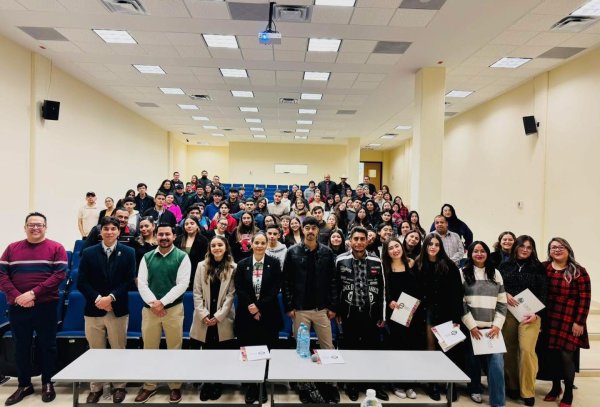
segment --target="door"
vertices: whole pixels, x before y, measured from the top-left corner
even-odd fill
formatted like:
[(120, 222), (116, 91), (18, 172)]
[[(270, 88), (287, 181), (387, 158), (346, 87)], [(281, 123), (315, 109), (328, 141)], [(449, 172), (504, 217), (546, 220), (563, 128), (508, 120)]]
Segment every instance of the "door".
[(363, 179), (366, 175), (370, 178), (370, 182), (375, 186), (377, 190), (381, 190), (382, 174), (382, 162), (363, 162), (364, 166)]

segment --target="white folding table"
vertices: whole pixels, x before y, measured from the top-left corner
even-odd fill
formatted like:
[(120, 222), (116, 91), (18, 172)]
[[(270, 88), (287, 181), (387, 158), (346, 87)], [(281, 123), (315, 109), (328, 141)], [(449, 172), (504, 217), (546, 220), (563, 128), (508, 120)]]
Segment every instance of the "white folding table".
[[(241, 362), (239, 350), (152, 350), (126, 349), (122, 350), (102, 349), (89, 350), (54, 376), (52, 380), (56, 382), (66, 382), (73, 383), (73, 407), (78, 406), (79, 402), (80, 382), (152, 382), (167, 383), (171, 382), (192, 383), (206, 382), (229, 383), (258, 383), (262, 392), (262, 384), (265, 378), (266, 361)], [(169, 403), (152, 403), (153, 406), (162, 405), (167, 407)], [(123, 403), (120, 405), (139, 405), (132, 403)], [(242, 403), (232, 405), (244, 406)]]

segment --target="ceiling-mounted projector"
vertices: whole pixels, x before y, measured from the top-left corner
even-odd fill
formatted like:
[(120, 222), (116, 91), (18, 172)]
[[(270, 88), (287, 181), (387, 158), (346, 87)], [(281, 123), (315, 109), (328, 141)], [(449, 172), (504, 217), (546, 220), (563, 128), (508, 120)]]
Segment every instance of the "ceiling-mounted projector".
[(276, 2), (270, 2), (269, 7), (269, 18), (267, 26), (264, 31), (259, 33), (258, 36), (259, 43), (265, 45), (272, 45), (281, 44), (281, 40), (282, 36), (277, 30), (272, 28), (275, 26), (273, 20), (273, 13)]

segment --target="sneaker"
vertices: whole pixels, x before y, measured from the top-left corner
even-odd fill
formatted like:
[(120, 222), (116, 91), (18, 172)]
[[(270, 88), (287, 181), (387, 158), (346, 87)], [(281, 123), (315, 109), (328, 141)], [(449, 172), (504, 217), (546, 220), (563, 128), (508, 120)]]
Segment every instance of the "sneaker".
[(407, 396), (407, 394), (403, 389), (399, 388), (394, 388), (393, 393), (398, 397), (402, 399), (405, 399)]
[(482, 402), (482, 397), (480, 393), (473, 393), (469, 395), (472, 401), (478, 404), (481, 404)]
[(410, 388), (406, 390), (406, 396), (410, 399), (416, 399), (417, 397), (417, 395), (415, 391), (411, 388)]

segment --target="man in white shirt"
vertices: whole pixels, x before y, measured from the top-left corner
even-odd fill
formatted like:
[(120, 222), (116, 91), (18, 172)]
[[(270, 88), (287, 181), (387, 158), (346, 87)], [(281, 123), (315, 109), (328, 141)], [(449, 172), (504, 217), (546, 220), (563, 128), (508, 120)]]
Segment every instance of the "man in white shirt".
[(291, 209), (286, 204), (282, 203), (282, 192), (278, 189), (274, 194), (274, 203), (269, 203), (267, 207), (269, 214), (278, 216), (279, 217), (283, 215), (289, 215)]
[(100, 209), (96, 205), (96, 194), (93, 192), (86, 192), (86, 204), (79, 209), (78, 214), (78, 225), (79, 231), (83, 239), (85, 239), (91, 230), (93, 228), (98, 224), (99, 220)]
[(441, 215), (439, 215), (434, 218), (434, 224), (436, 232), (441, 236), (443, 245), (448, 257), (458, 265), (460, 261), (464, 256), (465, 251), (463, 243), (459, 235), (448, 230), (448, 223), (445, 217)]

